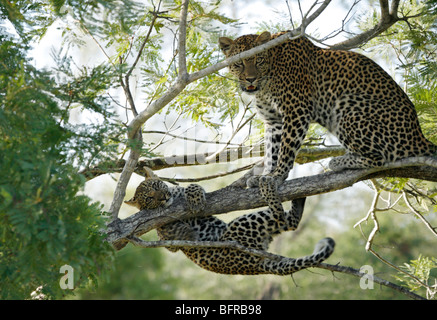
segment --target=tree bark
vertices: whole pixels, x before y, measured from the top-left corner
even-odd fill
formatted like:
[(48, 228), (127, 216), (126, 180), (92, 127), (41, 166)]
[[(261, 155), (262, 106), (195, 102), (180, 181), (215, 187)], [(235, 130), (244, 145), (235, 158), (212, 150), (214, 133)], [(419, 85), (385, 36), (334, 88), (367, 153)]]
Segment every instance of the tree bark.
[[(299, 198), (336, 191), (351, 186), (360, 181), (374, 178), (389, 177), (399, 177), (412, 178), (437, 182), (437, 167), (423, 166), (412, 166), (400, 167), (394, 164), (392, 168), (379, 168), (356, 170), (347, 170), (339, 172), (328, 172), (312, 176), (304, 177), (286, 181), (278, 187), (278, 192), (282, 202)], [(171, 207), (159, 210), (143, 210), (123, 220), (117, 219), (109, 224), (106, 231), (106, 240), (118, 250), (124, 247), (127, 243), (126, 238), (130, 236), (139, 236), (158, 227), (177, 220), (193, 217), (191, 213), (187, 211), (183, 200), (177, 199)], [(207, 204), (204, 211), (196, 216), (208, 216), (228, 213), (234, 211), (260, 208), (267, 205), (257, 188), (243, 189), (229, 186), (206, 194)], [(408, 165), (408, 161), (403, 161), (404, 165)]]

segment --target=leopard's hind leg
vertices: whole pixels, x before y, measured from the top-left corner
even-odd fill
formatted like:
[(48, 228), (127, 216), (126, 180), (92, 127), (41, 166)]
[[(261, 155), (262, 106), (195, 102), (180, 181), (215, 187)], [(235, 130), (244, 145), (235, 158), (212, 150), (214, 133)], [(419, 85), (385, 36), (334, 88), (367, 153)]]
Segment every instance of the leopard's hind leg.
[(384, 165), (384, 161), (381, 158), (373, 160), (368, 158), (363, 157), (355, 153), (350, 152), (342, 156), (336, 157), (330, 160), (328, 167), (333, 171), (339, 171), (349, 169), (365, 169), (370, 168), (381, 167)]

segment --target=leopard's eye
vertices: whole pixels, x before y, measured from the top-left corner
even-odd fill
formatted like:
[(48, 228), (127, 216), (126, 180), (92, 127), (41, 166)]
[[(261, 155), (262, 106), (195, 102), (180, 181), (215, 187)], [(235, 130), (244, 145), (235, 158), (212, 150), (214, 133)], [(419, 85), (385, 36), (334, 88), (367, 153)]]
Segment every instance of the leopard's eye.
[(239, 69), (243, 68), (243, 64), (240, 60), (239, 62), (234, 63), (234, 67), (238, 69)]
[(256, 59), (256, 63), (259, 64), (261, 64), (265, 62), (265, 59), (262, 57), (257, 57)]

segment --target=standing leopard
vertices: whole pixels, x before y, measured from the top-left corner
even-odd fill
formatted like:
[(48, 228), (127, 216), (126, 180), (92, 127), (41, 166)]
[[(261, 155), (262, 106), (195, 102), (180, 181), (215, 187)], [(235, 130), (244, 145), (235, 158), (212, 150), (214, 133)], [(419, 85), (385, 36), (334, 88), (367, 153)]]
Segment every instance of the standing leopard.
[[(304, 36), (285, 42), (268, 50), (234, 64), (229, 67), (231, 73), (238, 78), (242, 91), (255, 96), (257, 112), (265, 123), (266, 156), (264, 162), (263, 180), (256, 176), (252, 177), (246, 182), (249, 187), (257, 186), (267, 180), (272, 179), (279, 183), (286, 179), (311, 122), (316, 122), (325, 127), (338, 138), (347, 151), (346, 155), (331, 159), (329, 166), (333, 171), (377, 167), (408, 157), (436, 155), (437, 147), (425, 138), (422, 133), (414, 106), (408, 97), (392, 78), (377, 64), (363, 55), (353, 52), (318, 48)], [(281, 32), (273, 35), (264, 31), (261, 35), (244, 35), (234, 40), (224, 37), (219, 39), (220, 48), (227, 58), (265, 43), (285, 33)]]
[[(243, 215), (227, 223), (215, 217), (195, 217), (167, 224), (156, 229), (161, 240), (174, 240), (234, 242), (250, 249), (267, 250), (274, 236), (289, 230), (295, 230), (300, 222), (305, 202), (305, 198), (292, 201), (292, 209), (288, 212), (284, 211), (280, 202), (270, 201), (268, 209), (254, 213)], [(180, 250), (197, 265), (209, 271), (224, 274), (256, 275), (261, 274), (288, 275), (305, 268), (316, 266), (330, 256), (334, 250), (335, 242), (330, 238), (324, 238), (316, 244), (313, 254), (296, 259), (278, 256), (278, 259), (262, 257), (231, 248), (199, 247), (181, 247)], [(205, 207), (205, 196), (203, 188), (198, 185), (191, 184), (186, 188), (179, 187), (169, 188), (165, 183), (146, 171), (146, 178), (137, 188), (133, 198), (124, 202), (140, 209), (156, 209), (170, 206), (174, 198), (185, 197), (189, 210), (194, 213), (200, 212)], [(272, 192), (274, 185), (265, 185), (262, 192), (267, 193)], [(166, 248), (173, 252), (180, 249)]]

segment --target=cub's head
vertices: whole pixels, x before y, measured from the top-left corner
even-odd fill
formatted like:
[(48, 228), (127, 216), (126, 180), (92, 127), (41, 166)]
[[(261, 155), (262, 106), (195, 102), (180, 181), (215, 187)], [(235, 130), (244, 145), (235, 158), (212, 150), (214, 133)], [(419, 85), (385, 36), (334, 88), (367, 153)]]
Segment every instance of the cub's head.
[[(246, 59), (244, 59), (234, 64), (229, 66), (230, 72), (239, 78), (241, 89), (246, 92), (253, 93), (259, 90), (263, 85), (267, 79), (270, 68), (270, 64), (271, 58), (268, 50)], [(260, 35), (245, 35), (233, 40), (226, 37), (221, 37), (219, 40), (220, 48), (227, 58), (248, 50), (268, 42), (271, 38), (271, 34), (268, 32), (264, 32)]]
[(173, 200), (171, 193), (167, 185), (162, 181), (157, 178), (150, 169), (146, 169), (146, 174), (145, 179), (137, 188), (135, 192), (134, 197), (124, 203), (135, 207), (140, 210), (149, 209), (155, 209), (159, 207), (166, 207), (170, 206)]

